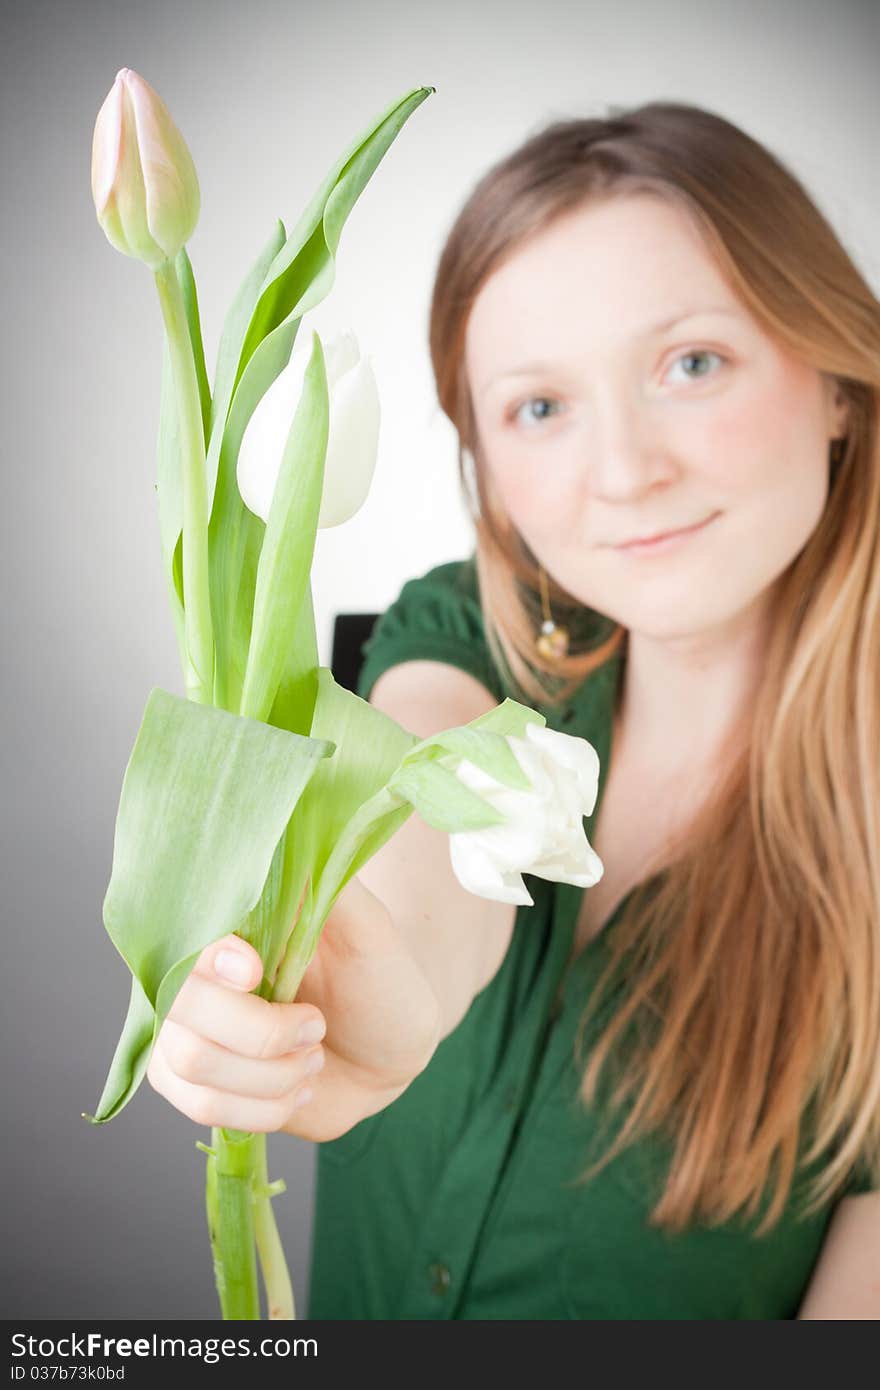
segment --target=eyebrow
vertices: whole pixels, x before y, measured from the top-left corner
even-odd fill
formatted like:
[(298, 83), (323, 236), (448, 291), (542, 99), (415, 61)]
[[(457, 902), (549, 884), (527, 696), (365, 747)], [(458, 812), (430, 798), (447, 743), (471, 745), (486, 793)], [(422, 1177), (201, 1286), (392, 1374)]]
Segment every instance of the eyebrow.
[[(658, 335), (692, 318), (716, 315), (739, 317), (738, 310), (729, 306), (720, 306), (708, 308), (688, 310), (683, 313), (676, 313), (670, 317), (645, 327), (639, 336), (645, 338)], [(505, 379), (555, 370), (552, 363), (539, 361), (520, 365), (506, 369), (487, 381), (482, 388), (481, 394), (485, 394), (489, 387)]]

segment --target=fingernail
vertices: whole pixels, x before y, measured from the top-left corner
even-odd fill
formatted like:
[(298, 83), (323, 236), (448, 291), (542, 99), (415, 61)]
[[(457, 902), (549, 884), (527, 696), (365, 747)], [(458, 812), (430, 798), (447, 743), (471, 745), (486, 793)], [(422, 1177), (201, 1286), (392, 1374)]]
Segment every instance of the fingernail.
[(313, 1019), (302, 1026), (297, 1037), (297, 1044), (300, 1045), (317, 1042), (324, 1036), (325, 1026), (322, 1020)]
[(227, 981), (237, 984), (244, 984), (248, 982), (251, 976), (251, 970), (247, 958), (242, 954), (236, 951), (224, 949), (217, 953), (214, 962), (215, 972)]
[(297, 1091), (294, 1097), (293, 1108), (295, 1109), (308, 1102), (313, 1097), (313, 1091), (311, 1087), (306, 1086)]

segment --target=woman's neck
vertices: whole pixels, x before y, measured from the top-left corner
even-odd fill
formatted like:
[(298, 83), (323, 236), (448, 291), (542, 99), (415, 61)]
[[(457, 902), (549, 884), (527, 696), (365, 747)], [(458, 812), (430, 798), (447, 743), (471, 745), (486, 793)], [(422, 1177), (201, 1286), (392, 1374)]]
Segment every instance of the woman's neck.
[(751, 612), (741, 615), (711, 632), (659, 638), (629, 631), (615, 714), (612, 745), (616, 759), (652, 770), (652, 779), (664, 784), (680, 781), (712, 766), (748, 707), (760, 677), (765, 647), (765, 632)]

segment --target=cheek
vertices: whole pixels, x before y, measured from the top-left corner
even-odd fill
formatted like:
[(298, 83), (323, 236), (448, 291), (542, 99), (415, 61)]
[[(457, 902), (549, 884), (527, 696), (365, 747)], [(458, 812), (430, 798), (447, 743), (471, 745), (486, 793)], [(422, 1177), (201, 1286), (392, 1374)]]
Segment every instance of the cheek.
[(772, 473), (790, 452), (791, 406), (787, 394), (782, 395), (774, 379), (757, 390), (754, 381), (743, 380), (739, 387), (716, 400), (705, 414), (696, 416), (694, 427), (688, 434), (684, 446), (691, 458), (699, 461), (699, 471), (708, 482), (717, 484), (720, 499), (726, 495), (733, 501), (758, 489), (767, 478), (768, 468)]
[(719, 486), (719, 497), (726, 495), (736, 504), (754, 503), (756, 509), (775, 513), (780, 505), (790, 506), (795, 516), (804, 519), (821, 506), (827, 486), (828, 451), (821, 402), (814, 378), (797, 364), (773, 371), (760, 390), (749, 393), (748, 400), (733, 397), (712, 419), (713, 444), (705, 454), (711, 472)]
[(526, 522), (531, 518), (540, 523), (544, 499), (526, 470), (508, 470), (499, 482), (507, 510), (516, 523)]
[(557, 474), (551, 476), (547, 471), (524, 466), (506, 467), (490, 472), (491, 489), (503, 511), (526, 539), (539, 538), (546, 534), (560, 535), (566, 520), (571, 521), (574, 507), (574, 495)]
[(732, 399), (712, 422), (719, 435), (724, 458), (729, 463), (740, 459), (740, 470), (733, 470), (733, 479), (740, 471), (751, 485), (752, 475), (765, 478), (768, 470), (778, 473), (808, 466), (817, 458), (828, 454), (824, 434), (823, 407), (815, 375), (797, 363), (776, 363), (776, 370), (769, 371), (758, 388), (748, 393), (748, 399)]
[(724, 413), (717, 421), (720, 447), (711, 455), (719, 506), (726, 512), (725, 531), (738, 560), (729, 573), (740, 576), (732, 587), (755, 591), (774, 581), (797, 557), (817, 527), (827, 502), (828, 462), (822, 407), (813, 379), (796, 369), (776, 372), (766, 388), (751, 398), (749, 408)]

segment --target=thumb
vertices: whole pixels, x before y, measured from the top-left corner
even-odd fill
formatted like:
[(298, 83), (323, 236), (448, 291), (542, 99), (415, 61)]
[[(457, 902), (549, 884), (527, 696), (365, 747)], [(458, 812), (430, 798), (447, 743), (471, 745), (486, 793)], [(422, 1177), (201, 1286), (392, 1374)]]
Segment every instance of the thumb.
[(263, 969), (260, 957), (255, 949), (235, 934), (229, 934), (204, 949), (193, 968), (193, 972), (210, 979), (220, 980), (225, 984), (249, 991), (257, 987), (262, 979)]

